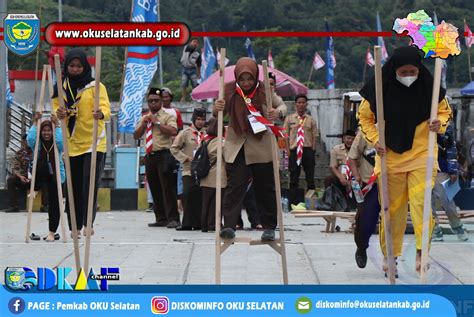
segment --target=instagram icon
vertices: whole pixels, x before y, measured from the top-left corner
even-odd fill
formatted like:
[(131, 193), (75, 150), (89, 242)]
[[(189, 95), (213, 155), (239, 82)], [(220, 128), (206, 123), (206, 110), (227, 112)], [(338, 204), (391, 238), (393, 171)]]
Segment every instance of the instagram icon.
[(167, 314), (169, 310), (169, 300), (167, 297), (163, 296), (156, 296), (152, 298), (151, 303), (151, 310), (153, 314)]

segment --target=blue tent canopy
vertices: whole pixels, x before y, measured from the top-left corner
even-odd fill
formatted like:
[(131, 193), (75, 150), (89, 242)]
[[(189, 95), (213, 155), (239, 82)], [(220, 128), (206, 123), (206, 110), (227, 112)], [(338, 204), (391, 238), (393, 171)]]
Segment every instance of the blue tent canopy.
[(474, 81), (471, 81), (470, 83), (463, 88), (461, 90), (461, 95), (470, 95), (474, 96)]

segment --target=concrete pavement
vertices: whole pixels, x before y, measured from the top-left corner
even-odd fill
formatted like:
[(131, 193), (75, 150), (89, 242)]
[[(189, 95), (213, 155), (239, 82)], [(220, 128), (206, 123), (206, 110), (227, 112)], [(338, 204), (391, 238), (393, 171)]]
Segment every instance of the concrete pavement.
[[(154, 219), (153, 214), (139, 211), (131, 212), (98, 212), (95, 225), (95, 234), (92, 238), (90, 265), (95, 268), (106, 266), (120, 267), (120, 281), (109, 282), (124, 284), (214, 284), (214, 233), (193, 232), (162, 228), (149, 228), (146, 224)], [(381, 269), (382, 257), (378, 242), (378, 235), (373, 235), (368, 253), (369, 259), (366, 269), (358, 269), (354, 260), (355, 246), (352, 233), (343, 232), (349, 228), (349, 222), (337, 219), (342, 232), (324, 233), (325, 223), (321, 218), (295, 218), (290, 214), (284, 214), (286, 244), (289, 279), (290, 284), (388, 284)], [(0, 268), (3, 272), (7, 266), (52, 267), (74, 267), (72, 240), (68, 237), (68, 243), (38, 241), (24, 242), (27, 213), (6, 213), (0, 212)], [(281, 261), (279, 255), (267, 246), (251, 246), (244, 244), (236, 244), (224, 252), (222, 260), (222, 284), (282, 284)], [(470, 241), (460, 242), (455, 235), (445, 235), (445, 242), (433, 242), (430, 255), (431, 267), (428, 278), (429, 284), (474, 284), (474, 225), (469, 224), (464, 226), (469, 232)], [(399, 260), (399, 284), (418, 284), (419, 278), (415, 271), (414, 235), (405, 235), (404, 254)], [(47, 231), (47, 213), (33, 213), (32, 232), (45, 237)], [(258, 240), (262, 231), (237, 231), (237, 236), (249, 236)], [(80, 254), (83, 262), (85, 238), (82, 236)], [(4, 283), (4, 273), (0, 280)]]

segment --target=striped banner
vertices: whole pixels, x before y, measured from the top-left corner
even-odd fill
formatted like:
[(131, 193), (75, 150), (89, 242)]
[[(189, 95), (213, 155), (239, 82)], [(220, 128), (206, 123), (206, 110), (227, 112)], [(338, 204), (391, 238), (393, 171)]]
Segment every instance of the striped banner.
[[(118, 119), (118, 131), (122, 133), (133, 133), (141, 117), (141, 111), (143, 99), (157, 69), (158, 51), (158, 47), (129, 47), (128, 50), (121, 104)], [(133, 0), (132, 17), (132, 22), (157, 22), (158, 18), (157, 11), (159, 4), (158, 0)]]

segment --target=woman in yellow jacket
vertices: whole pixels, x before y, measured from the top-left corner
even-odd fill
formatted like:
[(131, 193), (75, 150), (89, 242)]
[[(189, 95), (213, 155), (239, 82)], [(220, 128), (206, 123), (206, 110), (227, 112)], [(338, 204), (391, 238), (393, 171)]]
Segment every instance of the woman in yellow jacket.
[[(376, 124), (375, 82), (374, 78), (365, 85), (359, 93), (364, 99), (361, 103), (358, 115), (360, 128), (367, 141), (375, 146), (378, 154), (376, 158), (375, 173), (380, 174), (380, 156), (385, 154), (387, 163), (389, 202), (389, 211), (391, 219), (392, 240), (394, 257), (401, 256), (409, 202), (411, 218), (414, 228), (416, 244), (416, 271), (420, 272), (421, 262), (421, 249), (425, 185), (426, 165), (428, 153), (428, 142), (429, 130), (443, 134), (451, 117), (451, 110), (445, 97), (445, 90), (441, 88), (439, 99), (437, 119), (429, 122), (433, 84), (433, 78), (430, 72), (422, 63), (419, 50), (413, 47), (400, 47), (395, 50), (393, 55), (382, 68), (383, 91), (386, 149), (380, 146)], [(384, 231), (384, 222), (382, 221), (379, 237), (383, 254), (386, 258), (386, 245)], [(435, 143), (435, 164), (432, 178), (434, 183), (437, 169), (437, 147)], [(430, 218), (430, 239), (434, 223), (434, 219)], [(385, 257), (383, 269), (387, 271), (387, 262)]]
[[(93, 123), (94, 119), (98, 119), (97, 156), (93, 216), (94, 221), (97, 209), (97, 192), (100, 185), (101, 175), (104, 167), (106, 152), (106, 138), (105, 121), (110, 119), (110, 104), (105, 86), (100, 82), (100, 95), (99, 110), (94, 113), (95, 81), (91, 74), (91, 67), (87, 60), (87, 56), (83, 50), (75, 48), (70, 51), (65, 58), (63, 73), (63, 93), (66, 110), (59, 107), (57, 89), (56, 85), (52, 102), (58, 118), (67, 120), (68, 143), (71, 168), (71, 177), (72, 181), (77, 225), (77, 230), (84, 228), (84, 236), (87, 222), (87, 213), (92, 144)], [(69, 229), (71, 229), (70, 217), (68, 212)]]

